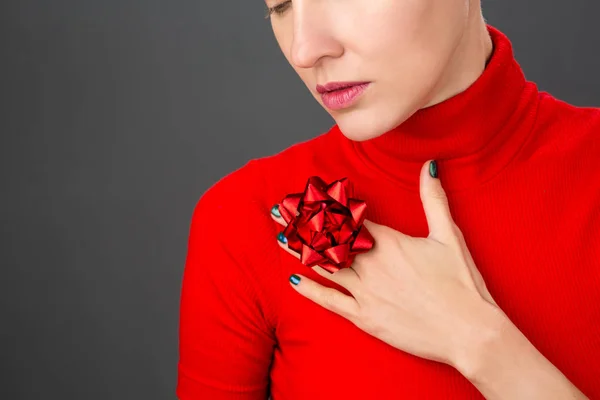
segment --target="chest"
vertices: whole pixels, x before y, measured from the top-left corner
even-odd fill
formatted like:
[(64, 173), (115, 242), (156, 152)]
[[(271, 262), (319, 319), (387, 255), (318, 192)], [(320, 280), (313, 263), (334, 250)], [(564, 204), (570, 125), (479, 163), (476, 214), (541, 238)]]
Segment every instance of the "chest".
[[(476, 199), (450, 198), (453, 217), (463, 232), (472, 255), (492, 295), (504, 311), (534, 345), (579, 387), (600, 392), (600, 387), (589, 388), (600, 368), (600, 282), (600, 261), (596, 257), (600, 248), (600, 213), (595, 213), (591, 204), (576, 212), (569, 209), (569, 197), (558, 193), (548, 193), (541, 190), (524, 196), (509, 193), (502, 199), (483, 193)], [(446, 365), (419, 358), (393, 348), (363, 332), (351, 323), (311, 302), (288, 288), (281, 299), (282, 309), (278, 331), (279, 345), (275, 353), (271, 374), (273, 399), (402, 398), (483, 398), (471, 384), (455, 370)], [(393, 207), (377, 201), (381, 194), (372, 194), (368, 218), (414, 236), (427, 236), (428, 231), (425, 217), (419, 197), (403, 196)], [(284, 271), (303, 273), (322, 284), (330, 286), (327, 281), (291, 257), (282, 259)], [(560, 201), (543, 201), (548, 195), (563, 196)]]

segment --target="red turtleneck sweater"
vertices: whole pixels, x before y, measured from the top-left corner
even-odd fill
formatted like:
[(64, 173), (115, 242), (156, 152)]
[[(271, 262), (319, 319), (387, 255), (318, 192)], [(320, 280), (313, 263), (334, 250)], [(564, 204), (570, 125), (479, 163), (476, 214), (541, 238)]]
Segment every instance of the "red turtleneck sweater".
[(488, 25), (495, 49), (483, 73), (468, 89), (441, 103), (419, 111), (400, 126), (376, 138), (361, 142), (348, 140), (335, 125), (328, 132), (267, 157), (255, 159), (221, 179), (201, 196), (192, 218), (181, 300), (180, 355), (177, 395), (183, 400), (267, 399), (279, 400), (350, 399), (483, 399), (472, 384), (452, 367), (410, 355), (366, 334), (345, 319), (318, 306), (295, 291), (287, 278), (298, 271), (326, 286), (334, 285), (279, 248), (275, 236), (283, 228), (270, 218), (270, 209), (287, 194), (302, 192), (309, 176), (318, 175), (328, 182), (347, 176), (354, 184), (356, 197), (367, 201), (366, 218), (413, 236), (428, 236), (427, 224), (419, 195), (419, 169), (427, 159), (437, 159), (440, 178), (447, 193), (452, 214), (493, 297), (524, 335), (589, 398), (600, 398), (600, 108), (574, 107), (538, 89), (535, 83), (526, 80), (514, 56), (511, 42), (502, 32)]

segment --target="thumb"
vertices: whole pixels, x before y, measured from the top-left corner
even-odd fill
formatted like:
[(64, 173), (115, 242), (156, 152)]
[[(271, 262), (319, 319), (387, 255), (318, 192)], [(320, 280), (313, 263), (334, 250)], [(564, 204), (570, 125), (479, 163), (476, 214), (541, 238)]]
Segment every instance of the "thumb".
[(424, 209), (429, 229), (429, 237), (443, 243), (447, 243), (447, 239), (454, 233), (453, 228), (454, 222), (451, 215), (448, 203), (448, 199), (445, 191), (438, 176), (437, 164), (435, 160), (429, 160), (423, 166), (421, 170), (420, 181), (420, 196)]

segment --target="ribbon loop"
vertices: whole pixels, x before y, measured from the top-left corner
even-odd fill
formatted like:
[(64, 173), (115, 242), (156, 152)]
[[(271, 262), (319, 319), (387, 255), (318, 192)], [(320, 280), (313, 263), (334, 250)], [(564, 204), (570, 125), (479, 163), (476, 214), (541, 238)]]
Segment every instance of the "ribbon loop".
[(288, 241), (288, 247), (300, 254), (300, 262), (309, 267), (319, 265), (330, 273), (334, 273), (340, 269), (350, 267), (354, 258), (357, 254), (369, 251), (374, 246), (374, 239), (363, 224), (367, 205), (365, 201), (353, 198), (354, 189), (348, 178), (339, 179), (328, 185), (318, 176), (310, 176), (303, 192), (286, 195), (280, 203), (280, 213), (287, 224), (283, 232)]

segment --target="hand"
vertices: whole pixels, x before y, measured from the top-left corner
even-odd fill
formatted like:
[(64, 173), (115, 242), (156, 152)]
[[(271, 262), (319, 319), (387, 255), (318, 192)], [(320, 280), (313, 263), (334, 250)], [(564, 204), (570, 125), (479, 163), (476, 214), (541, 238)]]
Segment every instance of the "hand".
[[(473, 335), (484, 325), (479, 319), (485, 310), (498, 308), (474, 263), (461, 232), (450, 215), (447, 197), (438, 178), (434, 178), (428, 173), (429, 161), (421, 168), (420, 181), (420, 194), (429, 228), (429, 236), (425, 238), (408, 236), (389, 227), (365, 220), (364, 224), (375, 240), (375, 245), (370, 251), (356, 255), (351, 267), (331, 273), (317, 265), (311, 268), (320, 275), (338, 284), (353, 295), (349, 297), (336, 289), (323, 286), (299, 273), (300, 283), (292, 286), (302, 295), (331, 311), (344, 317), (366, 332), (397, 348), (420, 357), (456, 366), (459, 357), (464, 357)], [(278, 241), (281, 248), (299, 259), (299, 254)], [(271, 214), (273, 219), (282, 225), (286, 225), (284, 219)]]

